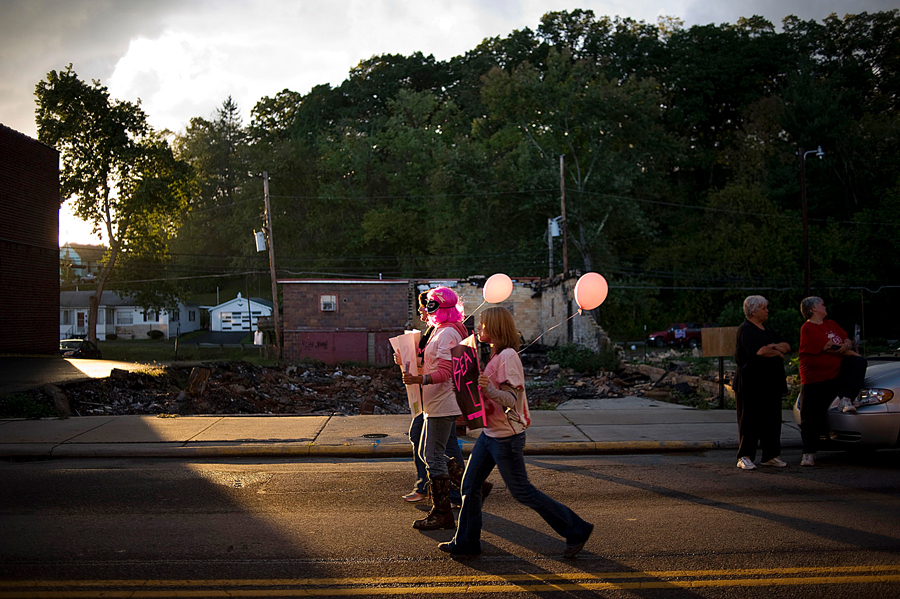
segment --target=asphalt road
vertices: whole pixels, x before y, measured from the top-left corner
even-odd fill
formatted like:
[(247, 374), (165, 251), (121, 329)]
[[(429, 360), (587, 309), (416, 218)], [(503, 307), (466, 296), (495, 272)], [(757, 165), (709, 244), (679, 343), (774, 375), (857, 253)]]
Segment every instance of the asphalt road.
[[(562, 559), (563, 542), (537, 515), (513, 501), (496, 472), (491, 479), (498, 485), (485, 506), (484, 555), (471, 560), (454, 560), (437, 551), (436, 544), (453, 536), (451, 531), (418, 532), (410, 524), (427, 509), (398, 499), (413, 483), (410, 460), (243, 460), (184, 463), (171, 460), (76, 460), (0, 464), (0, 597), (119, 596), (150, 597), (276, 596), (579, 597), (895, 597), (900, 596), (900, 451), (858, 456), (821, 452), (818, 467), (743, 471), (734, 467), (733, 451), (702, 454), (528, 458), (529, 475), (536, 486), (596, 524), (595, 533), (578, 559)], [(796, 465), (800, 455), (786, 454), (787, 461)]]

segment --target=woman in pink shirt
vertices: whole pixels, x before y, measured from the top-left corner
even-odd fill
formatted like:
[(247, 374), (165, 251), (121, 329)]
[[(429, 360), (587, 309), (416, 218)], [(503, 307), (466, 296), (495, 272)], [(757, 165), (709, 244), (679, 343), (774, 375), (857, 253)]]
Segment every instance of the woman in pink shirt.
[(558, 534), (566, 539), (565, 557), (574, 557), (583, 547), (594, 527), (566, 506), (554, 500), (534, 487), (528, 479), (524, 460), (525, 432), (531, 421), (525, 390), (524, 370), (518, 354), (519, 335), (510, 312), (502, 307), (490, 307), (482, 313), (477, 331), (479, 340), (491, 346), (491, 357), (478, 383), (485, 401), (485, 425), (470, 454), (462, 481), (463, 501), (459, 516), (459, 523), (453, 540), (439, 545), (441, 550), (454, 555), (477, 555), (481, 553), (482, 505), (482, 485), (494, 468), (498, 469), (512, 496), (519, 502), (536, 511)]

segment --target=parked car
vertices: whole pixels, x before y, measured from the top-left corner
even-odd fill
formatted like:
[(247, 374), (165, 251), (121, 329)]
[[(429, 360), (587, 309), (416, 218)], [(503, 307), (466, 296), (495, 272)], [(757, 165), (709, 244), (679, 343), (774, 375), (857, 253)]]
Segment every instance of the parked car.
[(102, 354), (98, 347), (89, 341), (82, 339), (66, 339), (60, 341), (60, 353), (63, 357), (68, 358), (102, 359)]
[[(856, 414), (829, 410), (827, 420), (827, 430), (823, 435), (825, 448), (844, 449), (864, 448), (871, 449), (897, 447), (900, 436), (900, 342), (893, 344), (887, 352), (867, 357), (868, 363), (863, 389), (854, 401), (857, 410)], [(795, 403), (793, 410), (795, 421), (800, 424), (800, 409), (803, 399), (802, 390)]]
[(706, 323), (699, 325), (692, 323), (675, 323), (666, 328), (665, 330), (652, 333), (648, 335), (646, 341), (649, 346), (661, 347), (668, 346), (688, 347), (693, 348), (701, 345), (702, 334), (700, 329), (719, 326), (715, 323)]

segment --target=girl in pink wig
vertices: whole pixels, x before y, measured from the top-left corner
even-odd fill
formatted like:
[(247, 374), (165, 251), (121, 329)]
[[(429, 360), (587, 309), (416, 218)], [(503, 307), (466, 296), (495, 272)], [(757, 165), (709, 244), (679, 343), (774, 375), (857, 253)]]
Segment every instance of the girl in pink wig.
[(453, 529), (456, 525), (450, 501), (451, 480), (446, 453), (446, 447), (461, 411), (457, 403), (452, 381), (452, 361), (451, 350), (468, 335), (463, 324), (464, 312), (461, 302), (456, 293), (446, 287), (438, 287), (428, 292), (425, 307), (427, 322), (435, 328), (425, 347), (422, 375), (403, 373), (403, 383), (407, 385), (416, 384), (422, 385), (424, 424), (421, 441), (419, 445), (420, 456), (425, 463), (432, 494), (433, 508), (425, 518), (414, 522), (414, 528), (422, 530)]

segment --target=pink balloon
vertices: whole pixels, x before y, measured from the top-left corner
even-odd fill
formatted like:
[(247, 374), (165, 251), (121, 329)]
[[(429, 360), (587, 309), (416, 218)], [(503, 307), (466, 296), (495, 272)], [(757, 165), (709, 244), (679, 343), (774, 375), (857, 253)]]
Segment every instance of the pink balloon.
[(574, 289), (574, 295), (577, 303), (582, 310), (591, 310), (601, 305), (607, 297), (608, 293), (608, 283), (602, 275), (594, 272), (589, 272), (580, 277)]
[(497, 273), (488, 278), (483, 289), (483, 296), (485, 301), (493, 304), (505, 301), (512, 294), (513, 285), (512, 280), (506, 275), (501, 273)]

